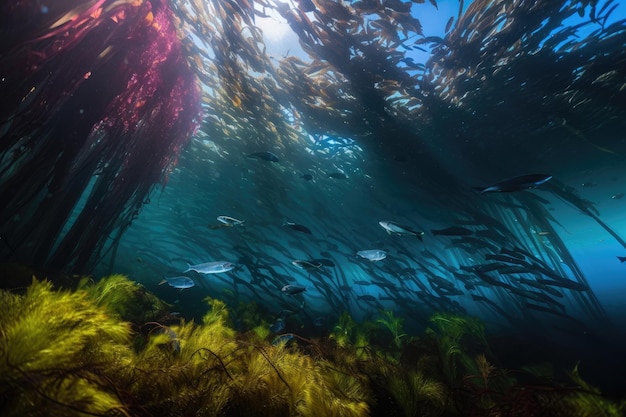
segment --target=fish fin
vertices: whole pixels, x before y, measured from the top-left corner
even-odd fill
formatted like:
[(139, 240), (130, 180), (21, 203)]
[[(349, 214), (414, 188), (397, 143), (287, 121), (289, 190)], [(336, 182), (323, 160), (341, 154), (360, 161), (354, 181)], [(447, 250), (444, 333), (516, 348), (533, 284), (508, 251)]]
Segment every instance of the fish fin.
[(486, 191), (488, 187), (472, 187), (473, 190), (477, 191), (481, 194), (484, 194)]
[(167, 283), (168, 282), (164, 279), (162, 280), (157, 284), (160, 285)]
[(618, 260), (623, 263), (626, 262), (626, 257), (623, 257), (617, 256)]
[(183, 273), (191, 271), (191, 264), (187, 263), (188, 267), (185, 271), (182, 271)]

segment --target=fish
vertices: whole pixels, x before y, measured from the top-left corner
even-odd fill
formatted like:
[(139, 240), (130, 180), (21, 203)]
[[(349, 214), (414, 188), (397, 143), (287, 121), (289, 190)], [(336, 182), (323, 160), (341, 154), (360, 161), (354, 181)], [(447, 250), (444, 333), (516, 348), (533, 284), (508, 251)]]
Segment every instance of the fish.
[(626, 256), (617, 256), (618, 260), (622, 263), (626, 262)]
[(525, 260), (526, 258), (525, 254), (519, 252), (515, 250), (508, 249), (504, 247), (503, 246), (500, 250), (499, 254), (504, 255), (522, 260)]
[(314, 269), (318, 269), (322, 268), (323, 264), (314, 260), (295, 260), (291, 263), (295, 266), (299, 268), (307, 270)]
[(326, 174), (328, 178), (337, 179), (343, 180), (348, 178), (346, 174), (342, 172), (331, 172)]
[(262, 160), (272, 162), (279, 162), (279, 157), (275, 154), (271, 152), (267, 151), (259, 151), (261, 152), (256, 152), (246, 155), (247, 158), (251, 159)]
[(377, 249), (372, 249), (370, 250), (364, 250), (358, 251), (357, 250), (356, 255), (362, 258), (367, 259), (373, 262), (379, 261), (384, 259), (387, 257), (387, 253), (385, 251)]
[(537, 279), (536, 282), (545, 285), (558, 287), (565, 288), (577, 291), (585, 291), (590, 290), (588, 286), (584, 284), (566, 279), (559, 280)]
[(623, 193), (618, 193), (613, 195), (612, 194), (611, 199), (619, 199), (623, 198), (625, 194)]
[(290, 333), (289, 333), (278, 336), (271, 341), (272, 345), (277, 345), (281, 343), (285, 343), (285, 344), (292, 340), (294, 338), (294, 334)]
[(423, 231), (415, 231), (410, 228), (406, 226), (401, 225), (391, 221), (379, 221), (379, 225), (384, 228), (387, 233), (391, 235), (410, 236), (414, 236), (421, 240), (424, 233)]
[(270, 331), (274, 333), (278, 333), (285, 329), (286, 325), (284, 319), (280, 318), (278, 318), (269, 328)]
[(485, 257), (486, 260), (491, 260), (495, 261), (508, 263), (521, 265), (525, 265), (525, 264), (524, 260), (517, 257), (504, 255), (505, 254), (486, 254)]
[(493, 184), (486, 187), (473, 187), (482, 194), (497, 192), (512, 192), (530, 189), (534, 188), (552, 179), (552, 175), (546, 174), (529, 174), (527, 175), (517, 176)]
[(292, 310), (286, 309), (282, 310), (281, 310), (278, 315), (280, 318), (284, 318), (297, 313), (297, 312)]
[(282, 292), (288, 295), (292, 295), (301, 293), (307, 290), (306, 289), (306, 288), (302, 286), (294, 285), (286, 285), (281, 288)]
[(334, 262), (332, 260), (323, 258), (316, 258), (318, 259), (313, 259), (309, 261), (311, 262), (320, 263), (321, 265), (330, 267), (334, 267), (336, 266)]
[(473, 234), (473, 231), (466, 228), (455, 226), (453, 226), (448, 228), (431, 230), (433, 235), (454, 236), (468, 236)]
[(304, 173), (306, 174), (303, 174), (299, 177), (306, 181), (310, 181), (313, 180), (313, 175), (308, 173)]
[(165, 326), (160, 326), (162, 327), (156, 329), (154, 333), (157, 334), (162, 334), (166, 335), (169, 340), (168, 342), (160, 344), (161, 346), (165, 346), (175, 353), (180, 353), (180, 341), (175, 331), (169, 327)]
[(312, 234), (311, 230), (305, 226), (291, 222), (287, 222), (282, 225), (288, 227), (293, 230), (308, 234)]
[(188, 264), (188, 269), (182, 272), (195, 271), (204, 274), (211, 274), (227, 272), (231, 270), (235, 267), (235, 264), (227, 261), (218, 261), (214, 262), (209, 262), (193, 265)]
[(190, 278), (183, 276), (177, 276), (175, 277), (166, 277), (158, 284), (161, 285), (166, 283), (170, 286), (179, 289), (184, 289), (194, 287), (195, 285), (194, 281)]
[(227, 226), (243, 226), (245, 222), (245, 220), (239, 220), (229, 216), (221, 215), (217, 217), (217, 220)]

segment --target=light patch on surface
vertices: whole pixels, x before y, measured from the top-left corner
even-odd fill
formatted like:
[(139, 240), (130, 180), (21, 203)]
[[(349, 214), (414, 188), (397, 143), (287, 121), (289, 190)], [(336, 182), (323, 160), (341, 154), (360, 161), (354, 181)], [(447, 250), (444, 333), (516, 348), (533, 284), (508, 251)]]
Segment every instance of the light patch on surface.
[(257, 26), (262, 30), (267, 52), (268, 54), (277, 58), (289, 55), (295, 55), (301, 57), (305, 55), (301, 48), (297, 37), (290, 27), (286, 20), (280, 16), (278, 12), (272, 9), (266, 9), (265, 13), (269, 16), (264, 18), (257, 16), (255, 22)]

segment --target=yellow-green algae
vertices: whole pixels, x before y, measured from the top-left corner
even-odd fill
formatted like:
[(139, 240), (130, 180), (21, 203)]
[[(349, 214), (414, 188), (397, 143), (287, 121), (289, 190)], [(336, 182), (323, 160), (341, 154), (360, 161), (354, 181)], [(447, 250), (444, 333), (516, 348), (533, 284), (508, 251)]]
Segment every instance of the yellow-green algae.
[[(330, 337), (309, 340), (298, 336), (293, 342), (272, 344), (262, 316), (250, 313), (259, 323), (247, 323), (252, 330), (242, 334), (231, 329), (228, 307), (220, 300), (207, 298), (208, 310), (201, 323), (179, 319), (168, 325), (158, 317), (167, 317), (167, 305), (139, 285), (118, 274), (95, 282), (84, 279), (75, 291), (55, 290), (49, 282), (34, 280), (24, 294), (0, 291), (0, 415), (7, 416), (191, 416), (366, 416), (389, 415), (412, 416), (542, 416), (622, 416), (626, 410), (626, 402), (611, 401), (581, 378), (577, 367), (571, 373), (571, 381), (558, 383), (538, 371), (542, 367), (528, 368), (525, 375), (536, 378), (532, 384), (522, 383), (490, 362), (482, 323), (475, 318), (438, 314), (432, 317), (433, 328), (420, 337), (410, 337), (402, 331), (402, 320), (385, 311), (377, 321), (357, 323), (345, 312)], [(391, 331), (391, 350), (372, 343), (376, 335), (388, 337)]]

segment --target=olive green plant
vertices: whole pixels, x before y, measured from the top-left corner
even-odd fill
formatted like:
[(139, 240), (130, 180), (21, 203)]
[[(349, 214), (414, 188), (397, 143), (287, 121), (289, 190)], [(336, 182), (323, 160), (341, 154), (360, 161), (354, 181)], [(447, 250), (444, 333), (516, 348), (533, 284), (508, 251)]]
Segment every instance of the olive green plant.
[(623, 417), (626, 413), (626, 400), (614, 401), (604, 397), (599, 389), (585, 381), (581, 376), (579, 372), (580, 363), (577, 363), (573, 370), (569, 372), (569, 376), (579, 388), (563, 395), (556, 408), (554, 415), (572, 416), (581, 417), (594, 417), (598, 416), (607, 417)]
[(122, 401), (108, 375), (114, 369), (121, 370), (132, 362), (132, 350), (127, 346), (130, 339), (130, 326), (110, 316), (105, 308), (95, 305), (85, 291), (54, 291), (50, 282), (33, 280), (24, 295), (16, 295), (6, 291), (0, 292), (0, 391), (5, 400), (1, 402), (0, 414), (4, 416), (14, 415), (19, 416), (40, 415), (43, 409), (49, 415), (82, 416), (88, 414), (125, 413)]
[(130, 280), (126, 276), (117, 274), (95, 281), (91, 278), (84, 278), (79, 282), (78, 289), (85, 291), (88, 295), (97, 305), (106, 307), (112, 314), (116, 315), (123, 320), (138, 324), (156, 320), (164, 315), (169, 310), (171, 306), (161, 300), (153, 294), (148, 291), (140, 284)]
[(417, 370), (402, 371), (396, 368), (396, 371), (388, 375), (388, 389), (396, 402), (403, 412), (405, 417), (428, 417), (441, 415), (447, 403), (448, 397), (446, 386), (441, 382), (427, 377)]
[(404, 319), (394, 315), (393, 311), (389, 310), (381, 310), (382, 317), (375, 322), (381, 324), (391, 332), (393, 339), (392, 339), (394, 347), (398, 349), (402, 347), (404, 339), (407, 335), (402, 331)]
[(477, 318), (464, 316), (465, 317), (444, 313), (435, 313), (430, 320), (436, 326), (436, 330), (430, 329), (426, 332), (437, 340), (439, 346), (443, 369), (445, 375), (451, 385), (460, 385), (462, 374), (469, 374), (476, 375), (480, 373), (476, 363), (471, 353), (468, 348), (470, 340), (484, 350), (488, 349), (485, 334), (484, 324)]

